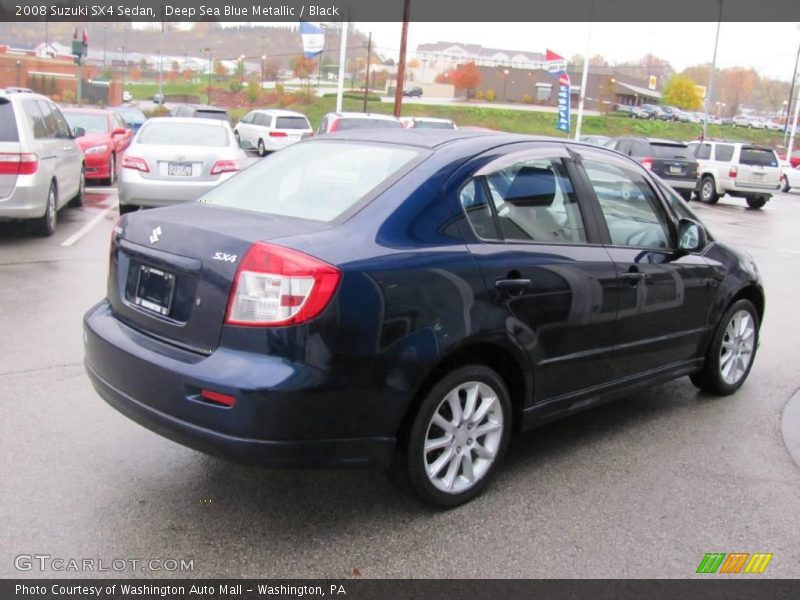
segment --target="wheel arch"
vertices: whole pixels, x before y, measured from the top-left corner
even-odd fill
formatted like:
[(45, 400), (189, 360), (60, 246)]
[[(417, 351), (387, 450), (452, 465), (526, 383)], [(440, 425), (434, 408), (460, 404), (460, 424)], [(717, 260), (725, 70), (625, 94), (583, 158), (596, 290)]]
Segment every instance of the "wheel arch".
[(755, 306), (758, 316), (760, 326), (763, 321), (765, 309), (765, 296), (762, 290), (755, 284), (750, 284), (738, 290), (732, 297), (726, 307), (725, 311), (737, 301), (743, 299), (749, 300)]

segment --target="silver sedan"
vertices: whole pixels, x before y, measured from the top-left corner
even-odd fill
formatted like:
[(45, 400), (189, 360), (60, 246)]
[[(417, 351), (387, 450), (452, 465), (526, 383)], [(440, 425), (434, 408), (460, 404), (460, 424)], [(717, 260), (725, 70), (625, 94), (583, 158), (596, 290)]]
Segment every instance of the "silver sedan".
[(142, 207), (154, 207), (195, 200), (209, 190), (230, 177), (245, 166), (246, 155), (238, 146), (228, 121), (190, 118), (154, 118), (147, 121), (139, 131), (124, 156), (118, 187), (120, 213), (126, 213)]

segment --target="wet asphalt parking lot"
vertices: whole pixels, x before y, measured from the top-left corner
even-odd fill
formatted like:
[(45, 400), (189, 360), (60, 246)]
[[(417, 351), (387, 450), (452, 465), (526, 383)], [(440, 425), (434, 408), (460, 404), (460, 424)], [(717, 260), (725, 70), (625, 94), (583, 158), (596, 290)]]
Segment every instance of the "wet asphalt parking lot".
[[(201, 577), (692, 577), (705, 552), (770, 552), (775, 554), (763, 577), (800, 577), (800, 474), (781, 433), (800, 427), (800, 419), (782, 419), (785, 406), (800, 384), (800, 193), (779, 194), (761, 211), (745, 210), (743, 201), (726, 198), (715, 206), (694, 205), (717, 238), (744, 248), (754, 255), (764, 279), (768, 299), (759, 353), (747, 384), (732, 398), (701, 395), (685, 377), (513, 438), (509, 453), (492, 486), (477, 500), (453, 511), (434, 511), (396, 490), (382, 474), (356, 471), (277, 471), (237, 466), (184, 448), (138, 426), (105, 404), (93, 390), (83, 370), (81, 316), (105, 294), (109, 234), (117, 216), (115, 190), (91, 187), (84, 208), (63, 210), (55, 236), (41, 239), (8, 224), (0, 224), (0, 482), (0, 577), (116, 576)], [(65, 559), (129, 559), (192, 560), (193, 571), (143, 571), (140, 567), (99, 573), (15, 568), (15, 557), (35, 554)]]

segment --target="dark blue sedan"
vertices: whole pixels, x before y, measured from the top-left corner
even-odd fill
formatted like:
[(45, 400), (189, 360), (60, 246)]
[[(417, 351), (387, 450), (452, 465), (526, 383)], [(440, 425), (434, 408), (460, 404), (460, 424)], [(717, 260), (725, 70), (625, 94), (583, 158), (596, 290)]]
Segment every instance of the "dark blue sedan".
[(85, 314), (86, 371), (105, 401), (140, 424), (184, 445), (241, 462), (268, 465), (366, 466), (391, 470), (427, 502), (452, 507), (479, 495), (500, 463), (512, 433), (584, 409), (638, 387), (688, 375), (699, 388), (718, 394), (732, 394), (743, 384), (753, 364), (765, 301), (757, 269), (749, 257), (715, 240), (683, 201), (662, 182), (629, 157), (590, 144), (503, 134), (429, 130), (385, 130), (341, 133), (295, 144), (252, 166), (192, 203), (130, 214), (120, 219), (113, 233), (107, 297)]

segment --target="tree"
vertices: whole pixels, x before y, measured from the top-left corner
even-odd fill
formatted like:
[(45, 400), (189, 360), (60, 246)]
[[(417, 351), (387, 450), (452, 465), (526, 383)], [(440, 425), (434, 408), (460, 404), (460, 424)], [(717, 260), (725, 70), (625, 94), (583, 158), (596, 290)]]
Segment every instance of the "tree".
[(468, 92), (480, 86), (482, 79), (481, 73), (474, 62), (468, 62), (458, 66), (455, 70), (451, 72), (449, 79), (456, 89), (465, 90)]
[(419, 68), (421, 65), (420, 61), (418, 59), (414, 58), (415, 59), (412, 59), (408, 62), (407, 67), (413, 69)]
[(451, 84), (450, 78), (450, 74), (449, 70), (444, 72), (441, 72), (436, 75), (434, 82), (440, 84)]
[(740, 67), (733, 67), (721, 71), (720, 76), (720, 96), (722, 100), (726, 105), (726, 113), (731, 116), (737, 114), (741, 106), (749, 101), (753, 91), (758, 81), (758, 74), (752, 69), (747, 69)]
[(214, 60), (214, 74), (218, 77), (223, 77), (228, 75), (228, 70), (220, 60)]
[(301, 55), (290, 59), (290, 67), (297, 78), (301, 80), (308, 79), (311, 75), (311, 74), (316, 72), (316, 61)]
[(280, 63), (275, 60), (266, 60), (263, 66), (263, 76), (265, 80), (273, 81), (277, 79), (280, 68)]
[(139, 62), (139, 66), (142, 71), (147, 70), (149, 65), (148, 64), (147, 60), (143, 57), (142, 57)]
[(185, 68), (182, 72), (182, 76), (185, 81), (190, 81), (193, 77), (193, 72), (190, 68)]
[(762, 78), (759, 83), (754, 93), (755, 99), (757, 104), (757, 108), (778, 114), (783, 110), (783, 102), (787, 100), (789, 94), (790, 84), (784, 81), (768, 78)]
[(134, 66), (129, 72), (129, 76), (131, 80), (136, 81), (140, 80), (142, 76), (142, 71), (138, 66)]
[(701, 106), (703, 100), (693, 80), (685, 75), (675, 74), (670, 77), (663, 90), (663, 100), (665, 104), (674, 106), (686, 110), (698, 110)]

